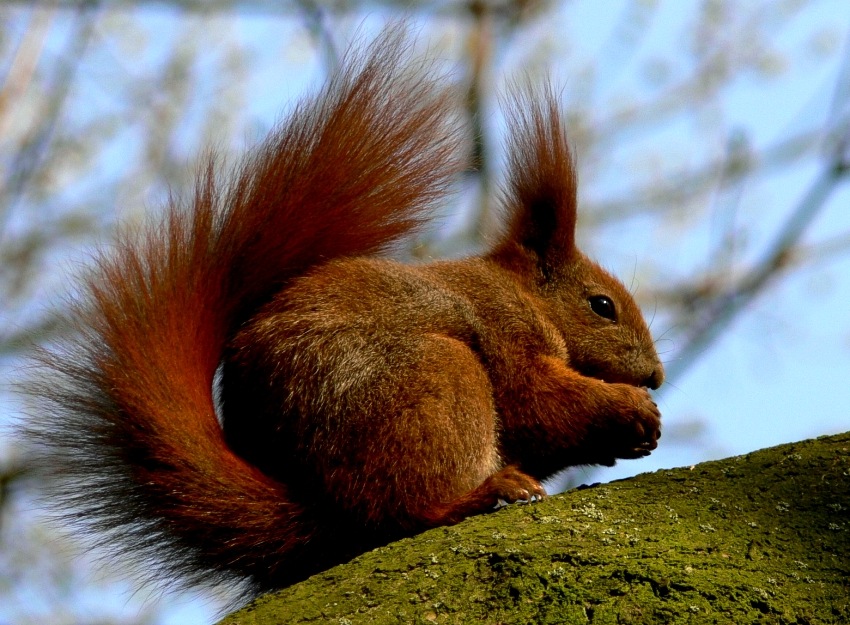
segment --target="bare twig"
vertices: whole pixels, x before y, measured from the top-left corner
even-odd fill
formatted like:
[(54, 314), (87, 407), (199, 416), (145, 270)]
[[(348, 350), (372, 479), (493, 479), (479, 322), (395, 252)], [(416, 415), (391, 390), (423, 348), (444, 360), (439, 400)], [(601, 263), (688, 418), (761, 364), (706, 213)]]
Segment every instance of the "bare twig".
[(303, 16), (306, 27), (321, 49), (327, 74), (332, 74), (337, 67), (340, 59), (340, 54), (331, 31), (326, 22), (326, 11), (317, 0), (294, 0)]
[[(781, 140), (746, 159), (736, 161), (734, 171), (727, 170), (728, 160), (725, 154), (722, 159), (710, 161), (698, 169), (666, 176), (666, 181), (654, 186), (650, 191), (642, 187), (623, 193), (620, 198), (594, 203), (589, 212), (585, 214), (583, 223), (591, 225), (621, 221), (638, 215), (655, 214), (680, 209), (683, 204), (716, 184), (719, 172), (723, 172), (721, 189), (738, 183), (746, 177), (755, 173), (764, 173), (782, 168), (811, 155), (813, 150), (824, 142), (823, 131), (819, 129), (804, 132)], [(831, 132), (826, 139), (827, 143), (835, 133)]]
[(97, 2), (87, 2), (79, 5), (77, 25), (62, 56), (63, 60), (53, 79), (55, 90), (50, 98), (43, 116), (43, 121), (34, 134), (20, 149), (12, 160), (8, 174), (0, 187), (0, 234), (3, 230), (3, 225), (17, 204), (38, 170), (41, 161), (49, 146), (71, 88), (82, 57), (92, 37), (96, 20)]
[(831, 165), (819, 176), (768, 249), (763, 259), (754, 265), (753, 269), (730, 290), (718, 296), (699, 310), (702, 319), (687, 335), (675, 358), (666, 367), (669, 379), (674, 379), (682, 375), (726, 329), (737, 316), (772, 282), (792, 264), (786, 261), (794, 250), (806, 228), (823, 207), (838, 182), (846, 175), (847, 169)]
[(791, 261), (797, 254), (802, 236), (807, 228), (824, 207), (833, 190), (850, 175), (850, 129), (846, 117), (850, 102), (850, 91), (847, 87), (847, 81), (850, 76), (850, 39), (847, 40), (843, 65), (838, 73), (826, 127), (834, 129), (826, 135), (829, 156), (827, 164), (779, 231), (758, 262), (731, 288), (717, 289), (717, 281), (708, 280), (701, 289), (691, 290), (692, 301), (682, 303), (689, 314), (697, 315), (700, 321), (691, 328), (676, 356), (667, 367), (668, 376), (672, 379), (682, 375), (728, 327), (739, 314), (780, 275), (795, 264)]
[(10, 64), (5, 79), (0, 87), (0, 138), (5, 134), (9, 126), (10, 113), (13, 109), (12, 104), (21, 100), (22, 95), (31, 83), (48, 35), (55, 10), (36, 10), (31, 16), (31, 20)]

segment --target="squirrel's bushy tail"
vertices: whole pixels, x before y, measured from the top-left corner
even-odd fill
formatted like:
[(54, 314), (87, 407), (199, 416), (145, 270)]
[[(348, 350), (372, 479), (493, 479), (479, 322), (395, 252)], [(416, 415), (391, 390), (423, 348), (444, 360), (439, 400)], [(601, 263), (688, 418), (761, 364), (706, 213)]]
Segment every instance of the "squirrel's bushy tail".
[(76, 334), (62, 344), (43, 351), (31, 391), (38, 404), (27, 434), (44, 451), (45, 467), (62, 479), (51, 496), (67, 517), (102, 537), (108, 552), (142, 551), (154, 561), (148, 570), (190, 583), (209, 582), (219, 573), (237, 572), (267, 587), (288, 576), (284, 570), (310, 539), (315, 528), (304, 510), (288, 499), (286, 489), (228, 450), (216, 415), (213, 387), (223, 348), (234, 328), (289, 280), (332, 258), (375, 253), (411, 231), (444, 193), (458, 167), (453, 107), (432, 71), (411, 62), (406, 36), (396, 29), (363, 52), (350, 54), (329, 84), (316, 97), (302, 101), (273, 133), (221, 182), (213, 157), (200, 175), (190, 202), (172, 201), (163, 219), (135, 234), (123, 233), (114, 249), (100, 256), (72, 313)]

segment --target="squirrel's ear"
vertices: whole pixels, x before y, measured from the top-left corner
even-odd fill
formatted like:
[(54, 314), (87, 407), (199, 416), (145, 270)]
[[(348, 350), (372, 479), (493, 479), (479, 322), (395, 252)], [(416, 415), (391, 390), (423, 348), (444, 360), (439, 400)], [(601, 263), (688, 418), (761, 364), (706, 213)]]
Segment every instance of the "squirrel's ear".
[(507, 108), (510, 129), (509, 156), (509, 176), (504, 196), (509, 216), (509, 227), (504, 242), (517, 244), (536, 254), (545, 269), (560, 266), (575, 256), (576, 197), (577, 181), (572, 156), (561, 117), (559, 103), (550, 85), (537, 89), (527, 86), (514, 91)]

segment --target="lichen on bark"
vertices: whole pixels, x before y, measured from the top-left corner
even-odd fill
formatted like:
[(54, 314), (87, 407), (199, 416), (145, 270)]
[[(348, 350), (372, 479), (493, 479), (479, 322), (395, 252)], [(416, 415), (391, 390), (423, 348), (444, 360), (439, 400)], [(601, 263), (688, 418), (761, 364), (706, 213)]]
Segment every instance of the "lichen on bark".
[(805, 625), (850, 623), (850, 433), (776, 447), (693, 467), (660, 471), (613, 483), (582, 488), (531, 505), (511, 506), (448, 528), (435, 529), (373, 551), (291, 587), (263, 597), (222, 621), (222, 625), (261, 625), (299, 623), (363, 624), (367, 623), (606, 624), (711, 623)]

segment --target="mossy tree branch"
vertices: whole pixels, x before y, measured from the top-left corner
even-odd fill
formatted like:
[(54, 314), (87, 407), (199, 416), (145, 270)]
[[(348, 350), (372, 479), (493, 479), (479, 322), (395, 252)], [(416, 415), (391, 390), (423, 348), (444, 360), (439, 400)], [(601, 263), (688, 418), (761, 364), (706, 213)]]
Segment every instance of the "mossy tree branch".
[(664, 470), (619, 482), (578, 489), (536, 504), (510, 507), (451, 527), (433, 530), (374, 551), (278, 593), (268, 595), (222, 621), (222, 625), (297, 623), (544, 623), (641, 624), (658, 623), (813, 624), (850, 622), (850, 437), (850, 433), (766, 449), (734, 458), (673, 470)]

